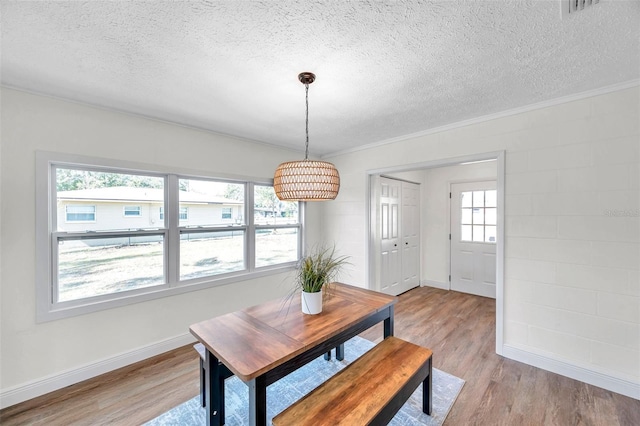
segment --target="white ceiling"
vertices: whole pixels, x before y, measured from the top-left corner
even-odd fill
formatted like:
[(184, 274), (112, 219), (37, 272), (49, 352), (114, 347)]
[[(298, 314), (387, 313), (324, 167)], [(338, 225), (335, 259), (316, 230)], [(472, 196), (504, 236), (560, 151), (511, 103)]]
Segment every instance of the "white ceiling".
[(322, 155), (400, 137), (457, 122), (638, 79), (640, 75), (640, 1), (607, 0), (563, 19), (559, 0), (547, 1), (484, 0), (306, 1), (1, 1), (2, 85), (9, 86), (297, 149), (304, 150), (304, 87), (296, 78), (300, 71), (315, 71), (318, 80), (310, 86), (310, 152)]

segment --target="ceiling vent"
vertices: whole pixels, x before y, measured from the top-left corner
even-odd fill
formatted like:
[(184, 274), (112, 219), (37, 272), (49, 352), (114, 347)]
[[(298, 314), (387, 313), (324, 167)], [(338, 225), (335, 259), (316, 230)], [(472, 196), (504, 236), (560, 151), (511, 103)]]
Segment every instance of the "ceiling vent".
[(560, 3), (561, 3), (562, 13), (563, 17), (569, 16), (590, 8), (592, 6), (598, 4), (601, 0), (561, 0)]

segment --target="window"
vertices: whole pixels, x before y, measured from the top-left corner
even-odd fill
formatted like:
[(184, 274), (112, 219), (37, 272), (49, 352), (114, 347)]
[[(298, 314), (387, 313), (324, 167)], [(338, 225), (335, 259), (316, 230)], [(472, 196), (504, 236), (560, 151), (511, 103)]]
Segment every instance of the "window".
[(124, 216), (127, 217), (140, 217), (141, 215), (141, 207), (139, 206), (124, 206)]
[(66, 213), (65, 220), (68, 222), (95, 222), (96, 216), (96, 206), (78, 205), (66, 205), (65, 208)]
[(496, 190), (488, 190), (484, 191), (466, 191), (461, 193), (461, 240), (464, 242), (475, 242), (496, 243), (497, 229), (497, 194)]
[(37, 153), (39, 182), (49, 182), (48, 193), (38, 193), (38, 200), (44, 211), (38, 210), (37, 256), (39, 265), (51, 265), (37, 273), (38, 321), (51, 320), (163, 296), (246, 279), (256, 274), (292, 267), (300, 256), (302, 235), (299, 202), (278, 202), (271, 185), (246, 181), (201, 178), (123, 167), (120, 163), (47, 153)]
[[(180, 207), (179, 210), (179, 219), (182, 220), (188, 220), (188, 215), (189, 215), (188, 211), (188, 207)], [(160, 220), (164, 220), (164, 212), (163, 207), (160, 207), (159, 212), (159, 218)]]
[(189, 216), (189, 214), (188, 207), (180, 207), (179, 210), (179, 219), (182, 220), (188, 220)]
[(296, 242), (300, 239), (299, 228), (299, 202), (283, 202), (278, 199), (272, 186), (254, 185), (254, 210), (256, 258), (256, 266), (259, 267), (286, 262), (296, 261), (299, 257), (299, 251)]

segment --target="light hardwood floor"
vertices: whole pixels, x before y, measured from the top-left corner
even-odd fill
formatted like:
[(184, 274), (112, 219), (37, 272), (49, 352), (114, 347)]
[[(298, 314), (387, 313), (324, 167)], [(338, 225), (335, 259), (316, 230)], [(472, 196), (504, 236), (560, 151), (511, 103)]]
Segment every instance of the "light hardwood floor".
[[(495, 352), (495, 300), (425, 287), (412, 290), (400, 296), (396, 309), (395, 335), (399, 337), (430, 348), (434, 353), (434, 366), (464, 379), (466, 383), (445, 422), (446, 426), (469, 425), (557, 425), (640, 426), (640, 401), (497, 356)], [(5, 409), (0, 412), (0, 425), (138, 425), (199, 394), (199, 386), (197, 354), (190, 345), (127, 367)], [(382, 335), (382, 326), (376, 326), (361, 335), (375, 341)]]

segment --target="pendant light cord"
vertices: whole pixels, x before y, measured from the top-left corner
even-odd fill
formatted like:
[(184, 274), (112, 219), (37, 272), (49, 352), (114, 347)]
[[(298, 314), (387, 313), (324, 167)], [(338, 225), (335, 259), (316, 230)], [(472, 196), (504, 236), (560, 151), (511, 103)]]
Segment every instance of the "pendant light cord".
[(306, 92), (306, 117), (305, 121), (306, 137), (305, 159), (306, 160), (308, 159), (309, 147), (309, 118), (308, 120), (309, 114), (309, 107), (308, 98), (309, 84), (305, 84)]

